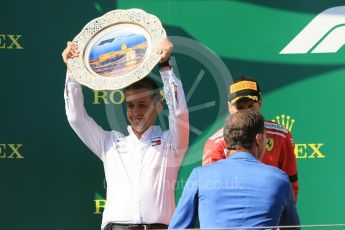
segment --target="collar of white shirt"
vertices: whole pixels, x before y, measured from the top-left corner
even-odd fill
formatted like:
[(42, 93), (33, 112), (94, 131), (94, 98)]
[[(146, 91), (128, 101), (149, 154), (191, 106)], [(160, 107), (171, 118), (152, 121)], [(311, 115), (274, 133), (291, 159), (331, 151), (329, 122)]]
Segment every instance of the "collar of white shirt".
[(162, 133), (162, 130), (160, 126), (150, 126), (142, 135), (140, 139), (138, 139), (138, 138), (132, 129), (131, 126), (128, 126), (127, 128), (129, 135), (130, 136), (134, 137), (138, 140), (143, 141), (147, 141), (151, 139), (151, 138), (155, 136), (159, 136), (160, 137)]

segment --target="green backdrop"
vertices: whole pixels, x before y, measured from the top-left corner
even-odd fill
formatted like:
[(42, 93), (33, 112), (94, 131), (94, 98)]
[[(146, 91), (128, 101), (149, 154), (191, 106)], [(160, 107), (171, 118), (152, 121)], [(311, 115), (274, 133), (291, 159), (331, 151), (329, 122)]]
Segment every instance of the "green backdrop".
[[(113, 9), (140, 8), (159, 17), (175, 46), (173, 57), (175, 69), (182, 81), (186, 92), (190, 114), (191, 133), (190, 146), (180, 170), (176, 198), (180, 197), (183, 185), (191, 170), (201, 164), (202, 151), (205, 140), (222, 126), (227, 110), (226, 106), (227, 86), (238, 75), (249, 75), (259, 80), (263, 93), (263, 113), (267, 119), (274, 119), (286, 123), (289, 116), (289, 125), (294, 120), (291, 130), (296, 144), (295, 152), (298, 165), (300, 189), (298, 207), (302, 225), (345, 223), (345, 184), (343, 179), (345, 158), (342, 147), (344, 123), (341, 117), (344, 112), (345, 103), (343, 99), (345, 80), (344, 53), (342, 32), (345, 22), (345, 2), (334, 0), (263, 1), (255, 0), (205, 0), (201, 1), (185, 0), (138, 0), (50, 1), (34, 0), (24, 1), (14, 0), (1, 3), (0, 11), (0, 69), (1, 73), (0, 154), (0, 229), (52, 229), (99, 229), (105, 196), (105, 184), (102, 163), (81, 142), (69, 126), (64, 112), (63, 90), (66, 69), (61, 59), (61, 53), (68, 40), (72, 40), (87, 22)], [(124, 129), (125, 123), (121, 101), (120, 92), (106, 92), (108, 101), (101, 100), (98, 93), (84, 87), (85, 102), (88, 112), (105, 129)], [(280, 53), (298, 35), (302, 37), (294, 53)], [(313, 29), (320, 32), (330, 18), (337, 18), (315, 42), (311, 40), (317, 33), (307, 34)], [(157, 121), (165, 128), (167, 123), (164, 115)], [(334, 50), (334, 36), (340, 45), (339, 49)], [(324, 49), (322, 53), (315, 51), (323, 45)], [(306, 46), (313, 46), (308, 51), (301, 51)], [(115, 121), (114, 116), (121, 117), (120, 121)]]

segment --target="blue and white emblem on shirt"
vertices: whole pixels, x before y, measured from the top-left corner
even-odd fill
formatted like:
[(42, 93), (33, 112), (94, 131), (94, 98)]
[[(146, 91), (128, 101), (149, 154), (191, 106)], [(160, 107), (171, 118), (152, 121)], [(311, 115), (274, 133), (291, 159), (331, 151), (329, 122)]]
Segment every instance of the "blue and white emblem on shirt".
[(161, 145), (161, 137), (155, 137), (150, 140), (151, 146), (154, 146)]

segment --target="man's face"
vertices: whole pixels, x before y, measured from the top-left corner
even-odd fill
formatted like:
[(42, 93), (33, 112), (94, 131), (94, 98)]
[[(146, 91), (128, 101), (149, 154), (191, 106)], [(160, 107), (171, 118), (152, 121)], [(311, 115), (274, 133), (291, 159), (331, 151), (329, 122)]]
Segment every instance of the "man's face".
[(129, 89), (125, 92), (126, 96), (127, 117), (130, 123), (133, 130), (138, 133), (142, 133), (146, 131), (150, 126), (155, 124), (156, 117), (162, 109), (161, 102), (154, 102), (152, 95), (152, 91), (148, 89), (142, 88), (140, 89)]
[(230, 102), (228, 102), (228, 108), (230, 113), (236, 113), (237, 111), (244, 110), (252, 110), (258, 112), (260, 112), (261, 107), (262, 103), (261, 100), (257, 102), (254, 101), (250, 99), (245, 98), (243, 99), (242, 99), (233, 104), (230, 104)]

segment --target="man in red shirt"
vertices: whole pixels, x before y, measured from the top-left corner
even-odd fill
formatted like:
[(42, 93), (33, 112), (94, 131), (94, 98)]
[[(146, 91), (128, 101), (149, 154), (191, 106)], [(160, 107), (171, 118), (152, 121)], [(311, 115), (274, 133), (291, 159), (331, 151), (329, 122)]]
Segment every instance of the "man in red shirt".
[[(265, 152), (261, 160), (263, 163), (274, 166), (285, 172), (288, 176), (293, 188), (295, 200), (297, 203), (298, 189), (298, 183), (296, 159), (294, 153), (294, 141), (289, 131), (283, 126), (277, 123), (269, 121), (265, 121), (265, 127), (267, 143)], [(240, 110), (250, 109), (259, 112), (262, 105), (261, 92), (258, 83), (254, 80), (244, 77), (242, 77), (229, 86), (229, 96), (228, 107), (230, 113), (234, 113)], [(226, 144), (223, 135), (223, 128), (222, 128), (209, 138), (205, 144), (204, 149), (202, 165), (206, 165), (211, 164), (221, 159), (225, 159), (227, 153)]]

